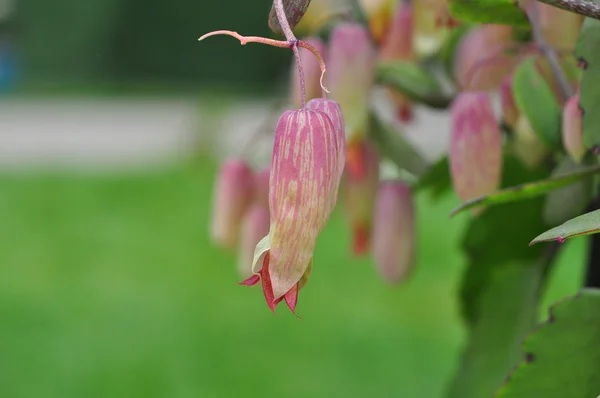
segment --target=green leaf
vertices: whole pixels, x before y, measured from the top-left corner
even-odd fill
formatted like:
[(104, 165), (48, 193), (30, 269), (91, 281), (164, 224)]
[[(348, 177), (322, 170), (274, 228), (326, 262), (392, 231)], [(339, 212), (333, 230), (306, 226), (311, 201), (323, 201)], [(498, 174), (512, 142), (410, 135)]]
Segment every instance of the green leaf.
[[(546, 199), (544, 210), (544, 219), (548, 225), (553, 225), (560, 224), (580, 214), (588, 204), (591, 198), (593, 185), (591, 176), (582, 179), (577, 182), (549, 193)], [(567, 155), (556, 168), (552, 175), (557, 176), (571, 173), (582, 168)]]
[(567, 239), (578, 236), (582, 236), (599, 233), (600, 231), (600, 210), (596, 210), (568, 220), (564, 223), (541, 234), (529, 243), (532, 245), (542, 242), (557, 241), (563, 242)]
[(448, 158), (444, 156), (430, 166), (428, 170), (423, 174), (421, 176), (419, 180), (413, 189), (416, 191), (430, 191), (433, 198), (438, 199), (446, 192), (451, 191), (452, 185), (449, 167)]
[(600, 145), (600, 107), (600, 71), (600, 35), (600, 20), (586, 18), (580, 32), (575, 54), (584, 68), (580, 88), (580, 106), (583, 110), (583, 140), (586, 147), (591, 148)]
[[(490, 208), (472, 220), (463, 241), (463, 246), (468, 258), (468, 264), (462, 284), (460, 294), (463, 314), (468, 328), (468, 340), (458, 371), (447, 394), (447, 398), (476, 398), (491, 397), (502, 383), (506, 375), (520, 360), (520, 344), (524, 335), (529, 332), (535, 323), (540, 297), (548, 270), (555, 253), (554, 247), (527, 247), (528, 234), (546, 227), (542, 218), (542, 197), (529, 201), (515, 202), (502, 206)], [(538, 178), (542, 172), (528, 170), (512, 158), (505, 158), (504, 185), (512, 185), (527, 179)]]
[(529, 26), (529, 22), (524, 12), (521, 10), (516, 2), (512, 0), (449, 0), (449, 7), (453, 16), (462, 21), (466, 22), (490, 24), (502, 24), (525, 28)]
[(415, 102), (423, 103), (434, 108), (445, 109), (451, 104), (451, 98), (445, 95), (439, 82), (431, 73), (421, 66), (416, 63), (395, 61), (393, 62), (384, 62), (377, 65), (376, 74), (376, 81), (378, 84), (387, 85)]
[(565, 187), (580, 181), (592, 175), (600, 172), (600, 165), (585, 167), (580, 167), (575, 170), (565, 171), (560, 173), (553, 177), (539, 181), (522, 184), (501, 190), (489, 195), (485, 195), (465, 202), (451, 212), (451, 216), (455, 215), (463, 211), (481, 206), (494, 205), (513, 202), (540, 196), (563, 187)]
[(395, 163), (398, 168), (406, 170), (414, 175), (418, 176), (425, 172), (428, 168), (428, 164), (424, 157), (405, 139), (402, 133), (393, 126), (380, 119), (375, 113), (371, 113), (370, 118), (370, 128), (368, 129), (369, 137), (376, 145), (380, 153)]
[(551, 87), (537, 68), (535, 57), (529, 57), (522, 62), (514, 73), (513, 82), (513, 94), (518, 108), (527, 118), (534, 131), (541, 141), (551, 149), (558, 148), (561, 144), (561, 109), (558, 103)]
[(600, 289), (584, 289), (577, 295), (556, 304), (551, 308), (548, 320), (525, 339), (522, 348), (525, 358), (511, 375), (503, 388), (496, 394), (495, 398), (597, 398), (600, 394)]

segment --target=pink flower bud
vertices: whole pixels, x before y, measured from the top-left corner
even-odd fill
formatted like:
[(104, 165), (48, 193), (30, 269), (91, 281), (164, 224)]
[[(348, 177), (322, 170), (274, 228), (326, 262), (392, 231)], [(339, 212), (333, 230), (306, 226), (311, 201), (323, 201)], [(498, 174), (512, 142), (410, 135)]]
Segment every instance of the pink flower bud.
[(368, 120), (368, 105), (373, 84), (376, 53), (367, 30), (362, 25), (354, 23), (341, 23), (334, 28), (330, 36), (327, 78), (327, 85), (331, 93), (331, 98), (338, 102), (341, 106), (346, 124), (346, 132), (348, 137), (365, 137)]
[(301, 280), (307, 273), (312, 262), (313, 253), (318, 235), (324, 227), (330, 215), (329, 205), (336, 185), (331, 181), (337, 179), (338, 151), (335, 141), (336, 134), (334, 125), (328, 116), (322, 112), (304, 108), (297, 110), (284, 112), (277, 123), (271, 166), (269, 198), (270, 226), (269, 234), (256, 245), (253, 267), (263, 258), (262, 268), (242, 284), (250, 285), (262, 281), (263, 291), (268, 305), (273, 311), (281, 300), (285, 300), (291, 310), (295, 310)]
[(237, 243), (241, 221), (243, 215), (252, 201), (254, 192), (254, 179), (253, 172), (249, 166), (242, 161), (238, 160), (228, 160), (223, 164), (216, 180), (214, 192), (211, 231), (211, 235), (214, 243), (224, 248), (233, 249)]
[(238, 265), (238, 271), (242, 277), (247, 278), (252, 275), (252, 267), (255, 247), (259, 243), (261, 239), (269, 233), (269, 225), (270, 219), (268, 205), (257, 201), (247, 211), (243, 218), (241, 229)]
[[(308, 101), (311, 99), (321, 97), (322, 91), (320, 83), (321, 75), (321, 71), (319, 63), (314, 54), (304, 48), (299, 48), (299, 51), (304, 71), (306, 99)], [(292, 67), (291, 86), (291, 103), (297, 108), (301, 108), (301, 95), (299, 74), (297, 66), (294, 60)], [(323, 58), (326, 58), (326, 47), (323, 41), (317, 37), (312, 37), (303, 40), (311, 45), (320, 53)]]
[(342, 196), (344, 200), (344, 206), (346, 217), (351, 225), (353, 238), (352, 251), (357, 256), (366, 254), (370, 247), (371, 228), (373, 213), (373, 209), (377, 195), (379, 184), (379, 155), (368, 141), (363, 140), (349, 143), (348, 148), (348, 154), (347, 167), (345, 171), (342, 186)]
[(473, 29), (465, 35), (458, 46), (454, 62), (454, 71), (455, 79), (461, 89), (466, 90), (488, 91), (497, 89), (503, 80), (513, 69), (518, 61), (518, 57), (507, 54), (507, 50), (514, 46), (513, 31), (510, 26), (486, 24)]
[(585, 148), (583, 143), (582, 122), (582, 113), (579, 107), (579, 94), (577, 94), (568, 99), (563, 109), (562, 128), (563, 143), (566, 150), (572, 159), (578, 163), (580, 163), (585, 152)]
[(374, 214), (373, 237), (373, 254), (376, 266), (384, 280), (390, 283), (399, 283), (406, 277), (414, 264), (416, 240), (413, 197), (409, 186), (399, 182), (388, 181), (381, 184), (378, 195)]
[[(400, 0), (398, 9), (394, 15), (390, 28), (379, 50), (379, 58), (383, 61), (412, 61), (414, 58), (413, 43), (413, 33), (414, 29), (413, 22), (413, 8), (412, 4), (407, 4), (402, 0)], [(412, 106), (411, 101), (395, 90), (391, 89), (388, 92), (390, 98), (395, 105), (397, 116), (400, 121), (407, 122), (411, 121), (413, 117)]]
[(502, 115), (504, 123), (510, 128), (514, 129), (518, 119), (519, 115), (519, 111), (515, 102), (514, 97), (512, 91), (512, 76), (507, 76), (503, 81), (501, 85), (499, 90), (499, 94), (501, 102), (502, 110)]
[(333, 171), (336, 173), (337, 178), (333, 179), (334, 187), (333, 186), (334, 193), (331, 197), (332, 201), (330, 204), (329, 211), (332, 211), (336, 203), (338, 195), (338, 189), (345, 165), (346, 142), (344, 121), (341, 108), (338, 103), (332, 100), (318, 98), (320, 99), (313, 99), (307, 103), (307, 108), (320, 111), (326, 114), (333, 123), (336, 133), (334, 138), (337, 149), (338, 160), (337, 169)]
[(413, 44), (413, 8), (412, 4), (408, 4), (401, 0), (397, 10), (393, 17), (390, 28), (379, 50), (379, 58), (383, 61), (410, 61), (414, 59)]
[(462, 200), (467, 200), (496, 191), (500, 183), (502, 164), (502, 140), (501, 133), (494, 115), (489, 97), (486, 93), (478, 92), (462, 92), (455, 98), (451, 107), (451, 129), (449, 159), (452, 179), (455, 191)]

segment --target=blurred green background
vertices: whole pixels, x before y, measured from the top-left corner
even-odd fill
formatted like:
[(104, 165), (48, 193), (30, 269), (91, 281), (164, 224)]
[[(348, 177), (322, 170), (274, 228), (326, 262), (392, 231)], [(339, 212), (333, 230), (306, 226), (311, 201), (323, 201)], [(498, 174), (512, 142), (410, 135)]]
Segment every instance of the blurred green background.
[[(112, 157), (90, 171), (80, 163), (100, 141), (85, 136), (92, 128), (124, 138), (112, 148), (124, 157), (149, 139), (144, 124), (132, 139), (133, 128), (94, 102), (99, 95), (127, 115), (137, 112), (149, 120), (156, 108), (140, 111), (149, 99), (144, 94), (186, 103), (186, 112), (221, 114), (235, 125), (246, 123), (229, 109), (232, 95), (283, 91), (290, 55), (285, 51), (257, 45), (242, 48), (233, 38), (215, 38), (200, 44), (196, 38), (209, 30), (227, 28), (248, 34), (269, 35), (266, 24), (270, 1), (114, 0), (19, 0), (10, 19), (2, 20), (2, 39), (11, 43), (17, 55), (18, 72), (13, 89), (0, 102), (0, 398), (271, 397), (440, 397), (457, 365), (464, 338), (456, 295), (465, 263), (458, 247), (466, 218), (448, 219), (448, 212), (458, 203), (451, 194), (436, 202), (424, 195), (417, 197), (419, 258), (412, 278), (403, 286), (390, 287), (380, 280), (369, 258), (355, 259), (349, 252), (349, 231), (338, 210), (319, 239), (311, 281), (300, 294), (297, 319), (281, 307), (275, 317), (266, 307), (260, 289), (237, 286), (236, 255), (211, 247), (208, 236), (212, 189), (219, 159), (201, 154), (215, 151), (210, 146), (194, 156), (173, 155), (142, 167), (110, 166)], [(580, 286), (585, 240), (567, 241), (544, 301), (544, 306), (574, 291)], [(72, 131), (56, 153), (39, 161), (36, 157), (57, 132)], [(213, 138), (222, 133), (201, 122), (189, 131)], [(11, 142), (29, 135), (29, 143), (12, 151)], [(57, 100), (65, 93), (75, 94), (70, 101)], [(168, 137), (176, 130), (168, 125), (162, 131)], [(5, 168), (2, 159), (10, 156), (13, 161)], [(65, 145), (76, 141), (87, 145)]]

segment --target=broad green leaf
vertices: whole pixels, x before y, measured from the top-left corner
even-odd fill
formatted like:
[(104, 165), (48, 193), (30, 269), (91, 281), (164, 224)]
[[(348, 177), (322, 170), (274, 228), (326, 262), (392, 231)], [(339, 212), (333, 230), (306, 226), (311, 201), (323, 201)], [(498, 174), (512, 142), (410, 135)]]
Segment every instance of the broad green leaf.
[(600, 289), (584, 289), (577, 295), (556, 304), (551, 308), (548, 320), (525, 339), (522, 347), (524, 359), (508, 379), (506, 383), (494, 397), (499, 398), (597, 398), (600, 394)]
[(417, 191), (422, 191), (426, 190), (430, 191), (433, 198), (438, 199), (443, 194), (451, 190), (452, 186), (449, 167), (448, 158), (444, 156), (430, 166), (428, 170), (422, 175), (414, 188)]
[(596, 173), (600, 173), (600, 165), (585, 167), (580, 167), (575, 170), (567, 171), (560, 173), (553, 177), (543, 180), (518, 185), (501, 190), (489, 195), (482, 196), (465, 202), (451, 212), (451, 216), (466, 210), (486, 205), (494, 205), (518, 201), (543, 195), (549, 192), (568, 186), (584, 179)]
[(600, 145), (600, 50), (600, 20), (586, 18), (582, 27), (575, 52), (575, 54), (584, 69), (581, 81), (580, 90), (580, 106), (583, 110), (583, 138), (584, 144), (588, 149)]
[[(456, 375), (447, 394), (447, 398), (478, 398), (491, 397), (502, 383), (506, 375), (520, 360), (520, 343), (535, 323), (540, 297), (548, 270), (555, 253), (554, 247), (527, 247), (527, 234), (545, 227), (542, 217), (542, 197), (531, 200), (511, 203), (504, 206), (492, 207), (473, 219), (465, 235), (463, 246), (468, 258), (468, 264), (460, 292), (462, 311), (468, 330), (467, 344)], [(530, 171), (511, 158), (506, 158), (503, 186), (516, 184), (525, 180), (542, 177), (542, 171)]]
[(543, 143), (552, 149), (559, 147), (561, 143), (561, 109), (558, 103), (551, 87), (537, 68), (536, 63), (536, 57), (528, 57), (519, 66), (514, 73), (513, 82), (513, 93), (518, 109), (525, 115), (534, 131)]
[(385, 122), (372, 112), (370, 118), (369, 138), (375, 143), (381, 154), (396, 164), (397, 168), (406, 170), (416, 176), (422, 175), (428, 168), (428, 164), (424, 157), (404, 138), (403, 133), (391, 125)]
[(443, 90), (439, 82), (431, 73), (421, 66), (416, 63), (395, 61), (393, 62), (385, 62), (378, 64), (376, 71), (376, 82), (390, 87), (402, 94), (413, 101), (426, 104), (434, 108), (446, 109), (451, 102), (451, 98), (444, 94)]
[(542, 242), (556, 241), (563, 242), (567, 239), (574, 237), (595, 234), (600, 232), (600, 210), (596, 210), (568, 220), (564, 223), (541, 234), (529, 243), (532, 245)]
[(524, 12), (519, 8), (518, 3), (512, 0), (449, 0), (449, 7), (453, 16), (462, 21), (466, 22), (490, 24), (502, 24), (525, 28), (529, 26), (528, 20)]
[[(549, 193), (546, 198), (544, 210), (544, 219), (548, 225), (555, 225), (560, 224), (578, 215), (580, 215), (590, 201), (593, 187), (592, 181), (594, 177), (588, 176), (572, 184)], [(567, 156), (559, 163), (552, 175), (558, 176), (575, 172), (582, 167)]]

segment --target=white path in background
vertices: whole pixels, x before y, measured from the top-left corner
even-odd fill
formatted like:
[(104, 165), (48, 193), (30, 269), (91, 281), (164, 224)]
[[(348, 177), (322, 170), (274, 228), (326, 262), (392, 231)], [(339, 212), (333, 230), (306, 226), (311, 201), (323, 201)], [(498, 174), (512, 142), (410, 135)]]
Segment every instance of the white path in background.
[[(145, 167), (165, 162), (187, 155), (201, 144), (212, 145), (212, 150), (218, 157), (237, 151), (248, 142), (253, 142), (253, 150), (262, 153), (263, 161), (269, 157), (269, 143), (265, 135), (261, 142), (251, 135), (264, 125), (267, 134), (271, 133), (277, 118), (269, 104), (250, 102), (236, 103), (221, 117), (201, 108), (196, 102), (187, 100), (99, 100), (95, 99), (67, 100), (5, 100), (0, 101), (0, 167), (74, 167), (78, 168), (131, 167)], [(408, 138), (420, 147), (428, 149), (428, 155), (434, 157), (445, 150), (447, 143), (448, 120), (446, 115), (419, 109), (417, 113), (417, 122), (405, 131)], [(270, 114), (274, 118), (272, 122), (264, 124)]]

